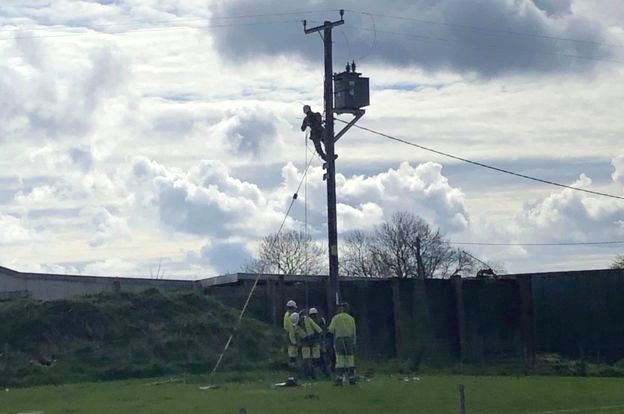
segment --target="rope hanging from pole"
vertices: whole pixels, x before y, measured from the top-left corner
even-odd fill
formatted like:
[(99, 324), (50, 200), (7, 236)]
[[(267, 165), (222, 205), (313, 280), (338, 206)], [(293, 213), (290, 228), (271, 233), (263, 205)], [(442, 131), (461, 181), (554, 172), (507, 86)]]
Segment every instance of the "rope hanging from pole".
[[(243, 318), (245, 314), (251, 299), (261, 277), (266, 274), (265, 271), (268, 264), (264, 263), (261, 270), (257, 275), (252, 286), (237, 320), (237, 321), (222, 351), (209, 375), (211, 379), (220, 366), (221, 363), (233, 340), (235, 335), (239, 329)], [(298, 194), (302, 185), (306, 179), (308, 171), (314, 158), (312, 156), (308, 162), (306, 157), (306, 166), (304, 170), (303, 175), (293, 196), (286, 212), (276, 234), (278, 237), (282, 230), (294, 204), (298, 197)], [(273, 240), (277, 241), (277, 237)]]

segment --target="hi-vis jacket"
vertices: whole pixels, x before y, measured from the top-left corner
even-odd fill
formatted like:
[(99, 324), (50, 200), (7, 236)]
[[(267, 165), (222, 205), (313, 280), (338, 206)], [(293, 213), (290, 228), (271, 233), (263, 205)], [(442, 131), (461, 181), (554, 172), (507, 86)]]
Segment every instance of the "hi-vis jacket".
[(356, 326), (355, 321), (353, 317), (346, 313), (337, 313), (332, 319), (329, 326), (328, 331), (333, 334), (335, 338), (346, 337), (356, 338)]

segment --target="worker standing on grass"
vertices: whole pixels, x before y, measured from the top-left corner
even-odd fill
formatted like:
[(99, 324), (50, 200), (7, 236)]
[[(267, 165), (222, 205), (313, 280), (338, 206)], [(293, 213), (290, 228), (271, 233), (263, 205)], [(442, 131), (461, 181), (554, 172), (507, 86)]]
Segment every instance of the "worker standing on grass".
[(306, 361), (304, 357), (302, 366), (302, 370), (297, 369), (297, 361), (299, 354), (299, 349), (303, 355), (304, 341), (307, 335), (305, 331), (304, 324), (305, 317), (303, 313), (293, 312), (289, 318), (292, 328), (289, 333), (289, 339), (290, 345), (294, 350), (294, 358), (289, 355), (289, 365), (303, 377), (310, 377), (305, 364)]
[(303, 326), (302, 353), (304, 373), (306, 377), (316, 379), (316, 370), (319, 365), (321, 356), (320, 339), (323, 332), (319, 325), (318, 325), (313, 317), (318, 316), (318, 310), (315, 308), (310, 308), (307, 315), (303, 321)]
[(294, 329), (293, 325), (290, 318), (292, 314), (296, 313), (297, 307), (297, 303), (293, 300), (289, 300), (286, 305), (286, 311), (284, 315), (283, 322), (283, 327), (286, 334), (286, 349), (288, 357), (288, 366), (291, 368), (295, 368), (297, 363), (298, 350), (298, 346)]
[(348, 313), (349, 309), (347, 303), (340, 303), (337, 308), (337, 313), (331, 320), (328, 330), (334, 337), (334, 346), (336, 357), (336, 385), (342, 385), (345, 379), (345, 375), (348, 375), (349, 383), (353, 385), (356, 383), (355, 365), (356, 325), (354, 318)]

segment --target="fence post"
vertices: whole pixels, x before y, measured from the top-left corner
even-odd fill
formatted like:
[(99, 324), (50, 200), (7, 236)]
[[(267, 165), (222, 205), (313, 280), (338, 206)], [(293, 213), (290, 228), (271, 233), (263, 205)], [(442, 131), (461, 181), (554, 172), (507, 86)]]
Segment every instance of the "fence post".
[(358, 329), (358, 337), (362, 339), (362, 341), (358, 341), (358, 352), (367, 356), (371, 356), (375, 354), (374, 349), (373, 342), (371, 338), (369, 324), (369, 303), (367, 293), (371, 287), (371, 285), (367, 280), (353, 284), (356, 286), (357, 298), (357, 302), (359, 317), (357, 321)]
[(402, 332), (401, 325), (401, 312), (400, 289), (400, 278), (393, 278), (391, 282), (392, 290), (393, 311), (394, 321), (394, 329), (395, 351), (396, 357), (399, 358), (403, 356)]
[(462, 364), (466, 358), (466, 341), (465, 318), (465, 311), (463, 290), (462, 279), (460, 275), (456, 275), (451, 278), (454, 289), (456, 302), (457, 335), (459, 351), (460, 361)]
[(521, 313), (521, 324), (522, 348), (524, 368), (525, 372), (530, 368), (534, 366), (536, 358), (535, 339), (535, 329), (534, 308), (532, 290), (532, 276), (525, 276), (517, 278), (520, 299)]
[(279, 320), (280, 320), (276, 297), (276, 288), (275, 290), (276, 285), (275, 281), (274, 281), (267, 277), (266, 284), (266, 290), (267, 300), (268, 312), (271, 318), (271, 321), (275, 327), (279, 326)]
[(277, 307), (278, 322), (278, 326), (281, 326), (283, 313), (285, 308), (286, 299), (285, 298), (285, 283), (283, 275), (279, 275), (277, 281), (276, 291), (277, 304), (276, 309)]
[(9, 364), (9, 344), (5, 342), (3, 351), (4, 361), (3, 368), (4, 372), (8, 372)]
[(466, 414), (465, 403), (465, 389), (463, 384), (459, 384), (459, 414)]

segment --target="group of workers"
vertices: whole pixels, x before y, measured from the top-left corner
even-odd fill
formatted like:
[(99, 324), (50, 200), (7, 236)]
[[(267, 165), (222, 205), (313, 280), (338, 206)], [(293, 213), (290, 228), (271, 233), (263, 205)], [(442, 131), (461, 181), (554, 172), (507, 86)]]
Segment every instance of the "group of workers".
[[(307, 310), (297, 310), (296, 301), (288, 300), (286, 307), (283, 324), (287, 339), (286, 344), (289, 368), (296, 369), (300, 366), (304, 377), (314, 379), (321, 374), (330, 375), (331, 365), (335, 362), (336, 385), (342, 385), (348, 377), (349, 384), (356, 384), (355, 359), (356, 333), (356, 326), (354, 318), (349, 314), (349, 308), (347, 303), (341, 303), (337, 305), (337, 312), (332, 318), (328, 327), (325, 319), (319, 313), (317, 308), (312, 307)], [(333, 343), (333, 347), (329, 344)]]

